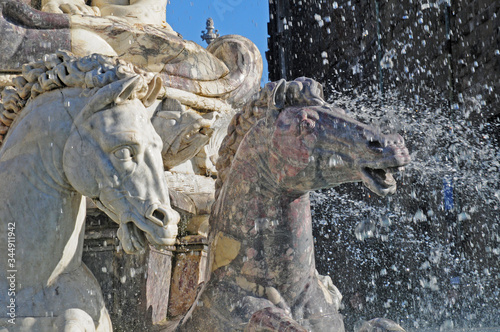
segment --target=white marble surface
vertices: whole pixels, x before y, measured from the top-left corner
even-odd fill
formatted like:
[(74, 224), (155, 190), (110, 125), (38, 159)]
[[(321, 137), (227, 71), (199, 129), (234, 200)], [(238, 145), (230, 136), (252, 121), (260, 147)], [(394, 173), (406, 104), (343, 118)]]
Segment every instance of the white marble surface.
[[(10, 324), (5, 310), (0, 315), (1, 327), (13, 331), (37, 331), (64, 330), (73, 324), (84, 326), (89, 317), (93, 320), (96, 331), (111, 331), (111, 325), (98, 284), (91, 272), (82, 264), (83, 232), (86, 205), (82, 195), (93, 198), (95, 204), (120, 225), (118, 234), (123, 250), (130, 253), (144, 249), (147, 242), (158, 246), (175, 244), (179, 214), (171, 208), (161, 155), (162, 143), (151, 122), (152, 112), (139, 99), (148, 100), (149, 90), (158, 91), (146, 76), (137, 75), (127, 64), (121, 64), (120, 70), (109, 69), (115, 60), (92, 56), (83, 61), (64, 55), (31, 65), (31, 74), (52, 81), (44, 85), (47, 91), (27, 101), (26, 106), (21, 109), (8, 102), (16, 99), (15, 90), (10, 89), (3, 94), (4, 109), (18, 113), (9, 130), (0, 149), (0, 220), (11, 228), (0, 228), (0, 251), (6, 254), (11, 247), (16, 255), (0, 268), (0, 290), (13, 289), (12, 296), (0, 296), (0, 306), (6, 308), (13, 300), (17, 305), (14, 311), (18, 324)], [(25, 86), (36, 79), (26, 74)], [(78, 85), (97, 86), (93, 89), (83, 88)], [(31, 88), (31, 95), (35, 96), (35, 90), (44, 88)], [(62, 81), (67, 82), (71, 87), (63, 87)], [(69, 71), (74, 75), (70, 78), (65, 76)], [(65, 56), (68, 61), (60, 62)]]

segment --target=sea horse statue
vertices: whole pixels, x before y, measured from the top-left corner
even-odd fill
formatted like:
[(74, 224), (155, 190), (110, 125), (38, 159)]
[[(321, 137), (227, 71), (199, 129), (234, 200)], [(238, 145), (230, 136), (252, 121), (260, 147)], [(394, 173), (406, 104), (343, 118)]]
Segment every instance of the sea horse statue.
[[(324, 188), (331, 188), (347, 182), (361, 182), (377, 195), (384, 196), (396, 192), (396, 183), (393, 174), (411, 161), (402, 136), (395, 134), (382, 134), (378, 128), (363, 124), (353, 119), (342, 110), (324, 101), (321, 85), (313, 80), (301, 78), (290, 82), (281, 81), (267, 84), (255, 98), (234, 116), (220, 150), (217, 165), (219, 175), (216, 186), (216, 198), (210, 217), (210, 278), (179, 330), (184, 331), (344, 331), (343, 318), (339, 313), (340, 295), (329, 277), (320, 277), (315, 267), (309, 191)], [(393, 331), (405, 331), (394, 323)]]
[(3, 91), (0, 108), (0, 251), (11, 254), (0, 261), (0, 307), (0, 331), (97, 331), (112, 332), (111, 323), (98, 282), (82, 261), (86, 204), (83, 196), (88, 197), (119, 226), (118, 235), (123, 250), (128, 253), (140, 252), (149, 244), (156, 246), (173, 245), (176, 240), (179, 214), (171, 208), (161, 155), (162, 142), (151, 121), (154, 109), (148, 108), (156, 99), (162, 85), (159, 78), (119, 59), (96, 55), (79, 58), (64, 52), (60, 52), (23, 66), (23, 75), (14, 80), (14, 86)]

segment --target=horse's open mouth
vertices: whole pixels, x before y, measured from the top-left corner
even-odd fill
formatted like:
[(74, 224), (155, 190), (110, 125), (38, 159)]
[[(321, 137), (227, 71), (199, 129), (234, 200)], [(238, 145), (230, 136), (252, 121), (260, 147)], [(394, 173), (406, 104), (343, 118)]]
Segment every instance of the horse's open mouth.
[(176, 244), (177, 230), (177, 222), (162, 227), (156, 226), (151, 226), (149, 231), (144, 231), (133, 221), (128, 221), (121, 224), (118, 230), (118, 237), (125, 252), (130, 253), (139, 252), (146, 248), (148, 243), (154, 246), (170, 246)]
[(404, 167), (395, 167), (391, 168), (379, 169), (364, 167), (362, 170), (363, 179), (363, 183), (371, 190), (375, 193), (379, 195), (383, 196), (394, 193), (396, 189), (396, 181), (394, 178), (393, 173), (404, 170)]

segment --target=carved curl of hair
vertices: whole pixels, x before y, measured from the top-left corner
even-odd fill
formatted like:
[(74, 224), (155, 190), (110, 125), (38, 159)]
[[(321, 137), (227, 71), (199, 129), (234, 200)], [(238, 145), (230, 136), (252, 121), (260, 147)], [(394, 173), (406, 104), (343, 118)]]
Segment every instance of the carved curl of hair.
[[(322, 85), (314, 80), (309, 78), (302, 77), (286, 83), (286, 87), (283, 91), (283, 96), (275, 96), (275, 93), (282, 82), (274, 82), (268, 83), (259, 92), (255, 94), (251, 101), (244, 106), (243, 109), (234, 116), (228, 128), (227, 136), (224, 139), (219, 150), (219, 157), (216, 164), (218, 174), (215, 197), (217, 199), (220, 190), (229, 172), (235, 154), (244, 136), (257, 122), (265, 117), (270, 112), (278, 110), (278, 112), (288, 107), (295, 106), (316, 106), (325, 105)], [(280, 99), (284, 101), (283, 107), (278, 109), (274, 108), (274, 99)]]
[(6, 87), (2, 93), (2, 99), (0, 103), (0, 146), (13, 121), (25, 106), (28, 101), (45, 92), (66, 87), (78, 87), (84, 89), (89, 89), (89, 94), (113, 82), (139, 75), (143, 79), (129, 98), (141, 100), (147, 96), (148, 90), (148, 84), (153, 75), (139, 69), (131, 64), (117, 58), (95, 54), (84, 57), (77, 57), (68, 52), (59, 51), (55, 54), (45, 55), (42, 60), (22, 65), (22, 75), (13, 79), (14, 87)]

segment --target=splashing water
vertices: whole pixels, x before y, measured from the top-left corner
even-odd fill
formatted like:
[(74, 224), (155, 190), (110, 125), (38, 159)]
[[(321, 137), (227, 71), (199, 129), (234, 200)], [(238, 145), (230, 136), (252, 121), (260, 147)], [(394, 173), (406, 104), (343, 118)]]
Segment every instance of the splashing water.
[(399, 322), (409, 331), (417, 331), (424, 328), (459, 328), (500, 326), (499, 311), (500, 279), (500, 194), (499, 174), (500, 168), (499, 121), (480, 121), (480, 102), (471, 100), (469, 104), (474, 106), (451, 109), (436, 102), (417, 105), (403, 102), (387, 96), (383, 102), (376, 98), (361, 96), (353, 99), (335, 101), (361, 120), (381, 127), (383, 132), (400, 132), (405, 138), (413, 160), (403, 173), (397, 175), (398, 189), (394, 197), (378, 198), (360, 183), (313, 193), (312, 200), (317, 265), (320, 274), (329, 274), (344, 296), (344, 313), (347, 326), (354, 325), (361, 318), (386, 317)]

